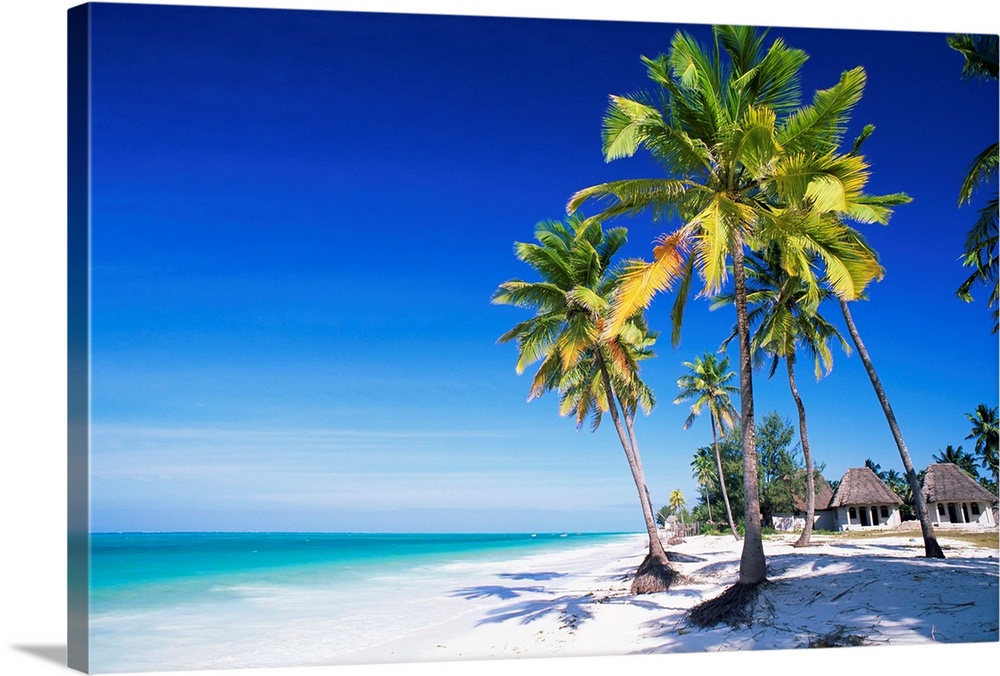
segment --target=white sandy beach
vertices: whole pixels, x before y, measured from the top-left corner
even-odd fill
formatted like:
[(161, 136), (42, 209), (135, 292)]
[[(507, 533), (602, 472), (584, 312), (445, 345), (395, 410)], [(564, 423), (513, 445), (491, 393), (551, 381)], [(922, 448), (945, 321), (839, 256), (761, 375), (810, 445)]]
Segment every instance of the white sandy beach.
[(468, 609), (452, 619), (390, 642), (340, 657), (345, 663), (414, 662), (523, 657), (588, 656), (784, 649), (841, 645), (916, 645), (998, 641), (998, 550), (967, 545), (939, 531), (938, 536), (948, 559), (925, 559), (918, 530), (876, 539), (844, 539), (814, 535), (813, 547), (793, 549), (794, 536), (770, 536), (765, 542), (769, 582), (759, 596), (752, 626), (701, 629), (688, 625), (684, 612), (701, 601), (713, 597), (737, 579), (741, 543), (731, 537), (697, 536), (669, 548), (678, 570), (688, 579), (666, 593), (633, 597), (628, 594), (630, 575), (643, 556), (646, 539), (640, 536), (589, 549), (506, 562), (492, 574), (478, 573), (455, 586), (453, 596), (466, 600)]

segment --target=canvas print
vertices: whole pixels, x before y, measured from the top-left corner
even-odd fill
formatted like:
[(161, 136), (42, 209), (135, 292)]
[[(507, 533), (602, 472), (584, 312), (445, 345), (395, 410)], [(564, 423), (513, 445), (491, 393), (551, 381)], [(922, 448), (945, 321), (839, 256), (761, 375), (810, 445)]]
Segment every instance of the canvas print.
[(997, 35), (950, 33), (94, 3), (69, 10), (69, 664), (94, 673), (828, 648), (998, 642), (997, 409)]

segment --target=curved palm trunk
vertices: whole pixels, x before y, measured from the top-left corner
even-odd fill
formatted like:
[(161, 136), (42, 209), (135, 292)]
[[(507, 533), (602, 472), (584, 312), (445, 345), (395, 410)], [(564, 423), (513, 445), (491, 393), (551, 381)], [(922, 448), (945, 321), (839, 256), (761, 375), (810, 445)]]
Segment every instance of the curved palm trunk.
[(877, 397), (881, 405), (902, 460), (906, 474), (914, 499), (915, 507), (921, 526), (925, 549), (925, 556), (929, 558), (946, 558), (936, 538), (927, 510), (923, 491), (913, 467), (912, 462), (893, 412), (870, 358), (857, 330), (846, 300), (840, 299), (841, 308), (850, 334), (871, 381)]
[(724, 476), (720, 450), (717, 437), (716, 424), (714, 413), (710, 411), (710, 421), (712, 426), (713, 442), (716, 458), (721, 489), (727, 514), (728, 522), (732, 533), (736, 540), (740, 540), (734, 521), (726, 487)]
[(739, 344), (741, 417), (744, 482), (744, 543), (741, 559), (738, 583), (745, 586), (755, 585), (766, 579), (766, 562), (762, 542), (757, 453), (755, 443), (754, 411), (751, 355), (746, 293), (743, 244), (738, 240), (732, 248), (735, 304), (737, 312), (737, 328)]
[(815, 488), (814, 467), (808, 442), (805, 410), (797, 389), (794, 376), (794, 355), (789, 355), (786, 359), (789, 386), (798, 411), (800, 437), (806, 468), (807, 490), (807, 513), (803, 532), (793, 546), (798, 547), (809, 546), (812, 533), (815, 514)]
[(670, 567), (665, 551), (659, 538), (644, 476), (635, 448), (621, 419), (615, 400), (615, 394), (603, 355), (597, 349), (597, 357), (608, 405), (609, 412), (626, 456), (640, 500), (649, 541), (649, 552), (637, 570), (632, 586), (632, 594), (665, 591), (676, 576), (676, 572)]

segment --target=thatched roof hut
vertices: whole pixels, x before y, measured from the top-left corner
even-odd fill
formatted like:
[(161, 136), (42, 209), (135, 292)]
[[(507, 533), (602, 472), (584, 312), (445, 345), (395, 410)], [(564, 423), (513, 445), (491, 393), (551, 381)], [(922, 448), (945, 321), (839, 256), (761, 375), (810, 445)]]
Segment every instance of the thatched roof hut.
[(862, 467), (858, 468), (851, 468), (846, 471), (831, 502), (831, 507), (845, 507), (855, 505), (902, 505), (903, 501), (900, 497), (885, 485), (869, 467)]
[[(830, 509), (834, 494), (833, 490), (828, 482), (820, 475), (815, 478), (815, 508), (817, 511)], [(807, 495), (804, 487), (800, 496), (797, 490), (793, 495), (793, 505), (796, 511), (807, 512)], [(803, 484), (805, 482), (804, 470), (801, 472)]]
[(927, 502), (966, 502), (975, 501), (988, 503), (994, 503), (998, 501), (997, 497), (978, 483), (957, 465), (953, 463), (937, 463), (928, 466), (923, 482), (923, 488)]

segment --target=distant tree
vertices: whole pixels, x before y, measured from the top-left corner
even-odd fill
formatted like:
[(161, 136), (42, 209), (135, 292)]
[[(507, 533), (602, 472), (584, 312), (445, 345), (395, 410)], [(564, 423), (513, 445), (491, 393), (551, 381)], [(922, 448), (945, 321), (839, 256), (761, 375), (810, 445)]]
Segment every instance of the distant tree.
[(684, 520), (684, 509), (686, 502), (682, 490), (676, 489), (669, 494), (669, 503), (673, 513), (679, 515), (682, 525), (686, 527)]
[(963, 450), (960, 445), (957, 449), (949, 444), (943, 451), (939, 450), (933, 457), (934, 461), (940, 463), (952, 463), (958, 466), (970, 476), (978, 481), (979, 478), (978, 468), (976, 466), (976, 458), (971, 454)]
[(738, 388), (730, 383), (735, 374), (729, 370), (729, 359), (718, 360), (712, 352), (705, 352), (702, 357), (696, 357), (693, 362), (684, 362), (684, 366), (690, 371), (678, 379), (677, 384), (681, 391), (674, 401), (675, 404), (692, 401), (691, 411), (684, 424), (684, 428), (688, 429), (704, 408), (708, 409), (712, 431), (713, 445), (716, 452), (720, 485), (731, 531), (736, 540), (740, 539), (734, 520), (725, 480), (718, 438), (727, 428), (732, 429), (739, 416), (731, 401), (731, 395), (737, 392)]
[(913, 506), (913, 494), (905, 477), (894, 469), (891, 469), (883, 473), (882, 478), (884, 482), (904, 503), (900, 508), (900, 515), (903, 520), (908, 520), (912, 518), (914, 513)]
[(795, 485), (794, 477), (799, 474), (804, 467), (799, 459), (797, 447), (790, 447), (795, 434), (795, 428), (776, 411), (771, 411), (762, 418), (758, 427), (757, 442), (757, 453), (760, 466), (759, 473), (761, 480), (761, 513), (765, 523), (769, 522), (773, 514), (779, 512), (789, 512), (793, 510)]
[(708, 513), (708, 523), (714, 522), (711, 509), (710, 490), (716, 479), (716, 472), (715, 461), (711, 453), (710, 449), (703, 447), (698, 449), (691, 464), (693, 471), (693, 475), (698, 484), (702, 489), (703, 493), (703, 497)]
[(655, 516), (656, 522), (660, 527), (665, 527), (668, 522), (667, 519), (673, 514), (669, 506), (664, 505), (657, 511)]
[(885, 481), (887, 474), (881, 470), (881, 466), (870, 458), (865, 460), (865, 467), (870, 469), (878, 476), (880, 480)]
[(965, 439), (975, 440), (975, 452), (980, 458), (981, 466), (991, 472), (993, 476), (993, 492), (996, 493), (996, 484), (998, 480), (998, 446), (1000, 446), (1000, 427), (998, 427), (998, 410), (996, 406), (990, 407), (985, 404), (979, 404), (973, 413), (965, 413), (966, 418), (972, 423), (972, 431)]

